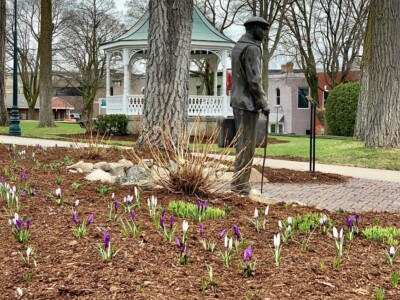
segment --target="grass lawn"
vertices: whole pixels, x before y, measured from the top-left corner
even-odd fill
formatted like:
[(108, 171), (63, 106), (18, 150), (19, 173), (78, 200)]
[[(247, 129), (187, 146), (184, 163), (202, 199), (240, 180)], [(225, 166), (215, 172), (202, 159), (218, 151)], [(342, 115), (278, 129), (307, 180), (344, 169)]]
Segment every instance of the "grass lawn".
[[(86, 131), (80, 127), (78, 123), (56, 122), (57, 127), (53, 128), (38, 128), (38, 121), (25, 120), (20, 122), (21, 134), (24, 137), (33, 137), (49, 139), (59, 139), (62, 137), (59, 135), (70, 134), (78, 134), (83, 133)], [(5, 135), (9, 135), (9, 127), (0, 127), (0, 134)]]
[[(316, 137), (316, 158), (317, 162), (322, 163), (344, 165), (393, 170), (400, 170), (400, 149), (373, 149), (365, 148), (363, 142), (355, 141), (351, 138), (342, 137), (338, 138)], [(34, 137), (52, 139), (67, 139), (59, 135), (72, 134), (78, 134), (86, 132), (76, 123), (56, 122), (57, 127), (53, 128), (38, 128), (38, 121), (21, 121), (20, 125), (23, 137)], [(274, 138), (286, 141), (290, 143), (272, 144), (268, 145), (267, 153), (268, 157), (281, 156), (289, 156), (307, 158), (309, 157), (309, 138), (301, 136), (274, 136)], [(135, 141), (109, 141), (110, 144), (116, 144), (128, 146), (133, 146)], [(0, 134), (8, 135), (9, 127), (0, 127)], [(256, 153), (263, 156), (263, 148), (259, 148)], [(217, 151), (220, 149), (215, 145), (213, 150)]]

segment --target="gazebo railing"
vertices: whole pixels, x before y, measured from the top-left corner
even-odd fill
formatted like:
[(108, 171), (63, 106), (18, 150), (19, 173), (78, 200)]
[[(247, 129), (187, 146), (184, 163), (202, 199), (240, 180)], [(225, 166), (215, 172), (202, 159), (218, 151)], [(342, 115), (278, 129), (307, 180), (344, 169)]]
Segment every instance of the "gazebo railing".
[[(229, 97), (217, 96), (190, 95), (188, 103), (188, 116), (213, 116), (218, 117), (229, 116), (233, 115), (231, 107), (229, 105)], [(126, 108), (127, 115), (142, 115), (144, 104), (144, 95), (140, 94), (128, 95), (127, 100), (127, 110)], [(106, 114), (124, 114), (124, 105), (123, 96), (112, 96), (106, 98)]]

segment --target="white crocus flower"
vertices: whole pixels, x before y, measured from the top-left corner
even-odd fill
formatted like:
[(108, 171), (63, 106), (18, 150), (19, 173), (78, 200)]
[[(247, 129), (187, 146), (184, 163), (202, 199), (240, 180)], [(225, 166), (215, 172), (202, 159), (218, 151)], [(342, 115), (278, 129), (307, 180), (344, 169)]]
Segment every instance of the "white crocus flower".
[(280, 244), (280, 233), (279, 233), (275, 235), (274, 236), (274, 246), (275, 248), (279, 248)]
[(343, 239), (343, 227), (340, 231), (339, 235), (340, 239)]
[(278, 222), (278, 226), (281, 230), (283, 226), (282, 227), (282, 222), (280, 219)]
[(24, 294), (22, 289), (18, 287), (16, 290), (19, 297), (22, 297), (23, 295)]
[(111, 197), (112, 199), (113, 201), (115, 197), (115, 193), (112, 193)]
[(32, 247), (29, 246), (26, 251), (27, 257), (28, 262), (29, 260), (29, 258), (32, 252)]
[(231, 237), (229, 240), (228, 246), (228, 250), (231, 251), (233, 247), (233, 240)]
[(389, 250), (389, 252), (390, 256), (394, 256), (396, 252), (395, 248), (393, 247), (395, 246), (391, 246)]
[(74, 206), (77, 207), (79, 205), (80, 201), (78, 200), (76, 200)]
[(185, 220), (184, 220), (182, 225), (182, 229), (184, 234), (188, 231), (189, 225), (187, 221)]
[(268, 205), (265, 209), (265, 210), (264, 214), (266, 218), (269, 212), (269, 207)]
[(138, 199), (139, 194), (138, 196), (138, 190), (136, 186), (134, 188), (134, 194), (136, 199)]
[(337, 227), (333, 227), (333, 235), (335, 239), (338, 239), (338, 232), (336, 228)]
[(292, 218), (289, 216), (287, 220), (288, 220), (288, 224), (292, 224)]
[(16, 220), (14, 221), (19, 220), (19, 216), (18, 213), (15, 213), (14, 216), (14, 220)]
[(291, 226), (289, 225), (286, 229), (286, 233), (290, 233), (291, 231)]
[(8, 222), (11, 227), (13, 224), (13, 220), (11, 219), (9, 219)]
[(151, 202), (149, 197), (147, 202), (149, 207), (151, 206)]
[(55, 192), (56, 196), (60, 198), (61, 198), (61, 189), (59, 188), (57, 188)]
[(254, 213), (254, 217), (256, 220), (259, 216), (259, 213), (257, 208), (255, 208)]

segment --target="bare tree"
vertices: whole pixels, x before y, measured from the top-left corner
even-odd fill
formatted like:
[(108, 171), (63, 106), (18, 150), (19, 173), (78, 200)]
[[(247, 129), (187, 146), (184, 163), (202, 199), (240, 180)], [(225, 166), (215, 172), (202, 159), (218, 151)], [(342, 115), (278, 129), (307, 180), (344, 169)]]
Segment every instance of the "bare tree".
[(142, 128), (136, 147), (142, 149), (154, 146), (159, 147), (163, 146), (162, 133), (166, 130), (170, 132), (173, 144), (177, 144), (179, 136), (186, 124), (190, 57), (190, 50), (192, 26), (192, 20), (193, 0), (150, 0), (149, 7), (149, 55), (147, 69), (147, 80), (145, 92), (145, 100)]
[(6, 0), (0, 0), (0, 126), (4, 126), (8, 125), (8, 114), (5, 105), (5, 63), (6, 41)]
[(259, 16), (265, 19), (270, 25), (269, 30), (265, 31), (265, 37), (262, 45), (263, 47), (263, 86), (264, 90), (268, 90), (268, 71), (269, 63), (276, 51), (281, 40), (282, 34), (284, 31), (285, 15), (289, 5), (292, 0), (251, 0), (253, 1), (246, 0), (248, 5), (246, 9), (247, 14), (244, 14), (247, 18), (250, 14), (254, 16)]
[(40, 100), (39, 123), (39, 127), (53, 127), (55, 126), (52, 108), (53, 87), (52, 84), (52, 35), (53, 31), (52, 12), (52, 0), (41, 0), (41, 9), (40, 32), (39, 54), (40, 58), (40, 79), (39, 77), (40, 85)]
[(292, 0), (289, 6), (289, 10), (285, 19), (291, 34), (285, 40), (286, 50), (294, 56), (298, 64), (304, 73), (310, 88), (310, 94), (314, 99), (318, 99), (318, 86), (317, 67), (320, 66), (333, 81), (332, 87), (346, 80), (346, 77), (355, 64), (364, 35), (368, 4), (369, 0)]
[(145, 15), (144, 14), (148, 9), (149, 0), (128, 0), (125, 5), (127, 9), (126, 15), (133, 21), (135, 22), (139, 20), (141, 16)]
[(82, 94), (84, 104), (82, 114), (85, 119), (92, 120), (93, 116), (93, 106), (96, 95), (101, 82), (105, 74), (105, 66), (106, 62), (104, 54), (98, 50), (101, 44), (111, 40), (122, 33), (123, 28), (114, 15), (112, 10), (115, 6), (113, 0), (86, 0), (77, 2), (71, 13), (68, 21), (68, 25), (60, 39), (61, 44), (64, 46), (60, 51), (62, 58), (58, 66), (66, 75), (66, 79), (79, 89)]
[(400, 147), (400, 91), (399, 87), (400, 77), (400, 37), (400, 2), (396, 0), (371, 0), (362, 63), (362, 74), (360, 98), (359, 97), (358, 108), (355, 132), (355, 137), (364, 140), (367, 147)]
[(318, 16), (316, 20), (317, 24), (315, 39), (319, 41), (316, 45), (316, 49), (324, 71), (332, 80), (332, 85), (329, 80), (327, 83), (332, 88), (338, 84), (345, 81), (347, 76), (358, 60), (359, 52), (364, 39), (368, 10), (369, 0), (321, 0), (318, 4)]

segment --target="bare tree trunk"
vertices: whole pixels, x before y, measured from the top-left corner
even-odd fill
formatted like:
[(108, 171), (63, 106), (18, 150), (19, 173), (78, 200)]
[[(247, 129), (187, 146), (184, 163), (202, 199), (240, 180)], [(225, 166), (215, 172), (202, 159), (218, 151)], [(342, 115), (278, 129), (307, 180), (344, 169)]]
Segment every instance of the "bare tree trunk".
[(55, 126), (52, 108), (53, 87), (52, 86), (52, 33), (53, 29), (52, 16), (52, 0), (41, 0), (41, 26), (39, 46), (40, 64), (40, 74), (39, 78), (40, 84), (40, 100), (39, 123), (39, 127), (53, 127)]
[[(400, 147), (400, 67), (400, 17), (400, 2), (397, 0), (371, 0), (370, 13), (367, 31), (371, 34), (371, 43), (365, 45), (367, 49), (366, 64), (364, 67), (368, 80), (367, 86), (362, 87), (363, 91), (368, 90), (362, 96), (366, 95), (367, 99), (360, 99), (366, 107), (367, 115), (363, 120), (365, 128), (365, 143), (366, 147)], [(362, 83), (365, 83), (365, 78)]]
[(368, 112), (367, 109), (367, 104), (369, 85), (369, 65), (371, 58), (371, 53), (372, 49), (371, 45), (372, 41), (372, 24), (370, 24), (373, 19), (369, 17), (368, 20), (367, 29), (364, 44), (363, 59), (362, 57), (361, 68), (362, 72), (361, 81), (360, 93), (358, 101), (356, 121), (354, 132), (354, 138), (356, 139), (365, 140), (366, 121)]
[(0, 0), (0, 126), (8, 126), (8, 115), (7, 111), (5, 107), (5, 96), (6, 98), (5, 91), (5, 58), (6, 36), (6, 0)]
[(193, 0), (150, 0), (149, 7), (150, 16), (149, 21), (149, 56), (147, 68), (147, 80), (145, 94), (145, 102), (143, 116), (143, 126), (136, 147), (140, 149), (151, 147), (163, 147), (162, 138), (162, 131), (170, 131), (172, 142), (176, 144), (186, 122), (187, 116), (188, 84), (189, 74)]

